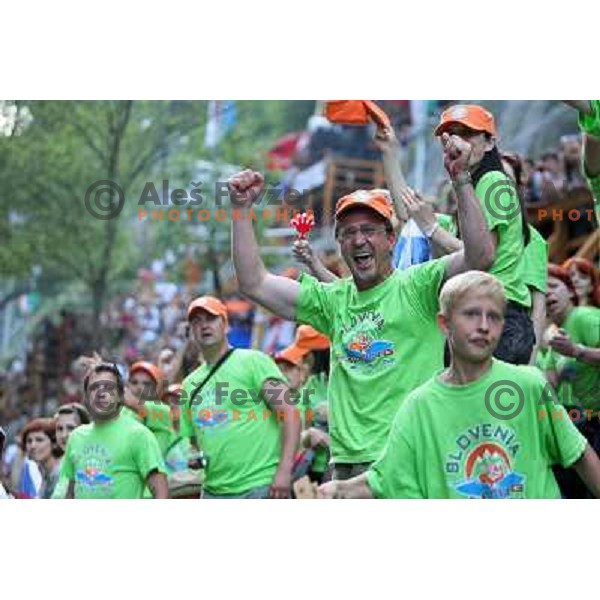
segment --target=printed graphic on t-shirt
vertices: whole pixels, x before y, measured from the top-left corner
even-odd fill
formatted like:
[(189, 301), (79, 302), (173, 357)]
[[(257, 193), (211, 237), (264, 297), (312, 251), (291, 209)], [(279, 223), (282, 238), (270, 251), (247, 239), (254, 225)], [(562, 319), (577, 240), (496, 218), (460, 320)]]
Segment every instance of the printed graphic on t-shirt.
[(229, 417), (228, 413), (221, 404), (217, 404), (216, 397), (216, 388), (213, 386), (202, 391), (200, 395), (201, 401), (194, 402), (191, 410), (193, 411), (192, 420), (196, 427), (200, 429), (203, 434), (214, 434), (225, 430)]
[(520, 447), (514, 431), (509, 427), (492, 424), (480, 424), (469, 428), (457, 437), (454, 449), (446, 455), (446, 472), (449, 486), (455, 489), (458, 494), (470, 498), (490, 499), (521, 498), (525, 496), (526, 477), (513, 471), (513, 464)]
[(364, 370), (371, 370), (392, 365), (395, 361), (395, 344), (382, 338), (382, 332), (385, 322), (384, 318), (379, 312), (369, 311), (353, 317), (350, 323), (344, 326), (342, 330), (342, 356), (337, 355), (352, 368)]
[(96, 490), (99, 488), (110, 488), (113, 484), (113, 478), (108, 474), (109, 466), (111, 462), (110, 455), (106, 448), (98, 444), (94, 444), (85, 447), (83, 450), (81, 460), (82, 465), (76, 470), (75, 477), (76, 483), (90, 490)]

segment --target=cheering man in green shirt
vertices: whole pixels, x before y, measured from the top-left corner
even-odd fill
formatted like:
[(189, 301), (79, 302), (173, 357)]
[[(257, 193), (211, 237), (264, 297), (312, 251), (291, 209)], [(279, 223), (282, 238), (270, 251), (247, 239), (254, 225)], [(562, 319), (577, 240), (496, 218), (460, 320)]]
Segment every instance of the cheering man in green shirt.
[(260, 173), (247, 170), (234, 176), (229, 184), (232, 201), (240, 210), (240, 218), (232, 220), (232, 253), (240, 290), (254, 301), (284, 318), (310, 325), (331, 339), (331, 371), (329, 385), (331, 451), (335, 478), (346, 479), (364, 471), (381, 454), (394, 416), (406, 395), (443, 365), (443, 339), (435, 324), (439, 288), (445, 279), (468, 269), (485, 269), (492, 259), (493, 247), (468, 171), (472, 145), (458, 137), (443, 134), (445, 164), (458, 194), (460, 228), (463, 234), (464, 250), (406, 271), (392, 269), (391, 258), (395, 242), (391, 221), (393, 209), (386, 197), (377, 191), (358, 191), (339, 200), (336, 206), (336, 236), (352, 277), (325, 284), (304, 273), (299, 282), (268, 273), (262, 261), (252, 224), (252, 204), (262, 190), (264, 179)]
[(445, 284), (440, 295), (439, 327), (448, 339), (451, 349), (451, 365), (410, 394), (397, 413), (384, 453), (368, 472), (350, 480), (325, 484), (318, 489), (320, 498), (472, 498), (489, 499), (532, 498), (560, 498), (560, 492), (551, 467), (556, 464), (574, 468), (593, 494), (600, 498), (600, 459), (573, 424), (542, 375), (534, 367), (510, 365), (492, 357), (504, 325), (505, 294), (501, 282), (490, 274), (474, 271), (459, 275)]

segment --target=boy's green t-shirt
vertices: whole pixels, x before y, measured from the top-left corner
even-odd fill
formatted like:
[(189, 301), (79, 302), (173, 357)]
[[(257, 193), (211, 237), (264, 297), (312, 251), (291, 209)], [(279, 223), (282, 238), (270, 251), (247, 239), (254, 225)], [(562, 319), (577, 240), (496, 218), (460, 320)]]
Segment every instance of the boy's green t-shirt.
[(548, 270), (548, 245), (546, 241), (538, 231), (533, 227), (529, 225), (530, 237), (530, 242), (525, 248), (522, 263), (522, 276), (524, 281), (527, 286), (545, 294), (547, 290)]
[(402, 271), (396, 270), (383, 283), (360, 293), (350, 277), (324, 285), (306, 274), (302, 275), (296, 318), (298, 322), (310, 325), (331, 339), (331, 363), (328, 393), (332, 462), (343, 464), (375, 461), (381, 454), (395, 414), (406, 396), (443, 366), (444, 339), (436, 324), (439, 290), (445, 276), (447, 261), (447, 256)]
[[(366, 481), (377, 498), (560, 498), (560, 492), (552, 471), (552, 465), (570, 466), (581, 457), (587, 443), (558, 403), (544, 377), (533, 367), (511, 365), (494, 359), (491, 367), (483, 377), (467, 385), (453, 386), (441, 382), (438, 375), (413, 392), (398, 412), (384, 453), (368, 472)], [(494, 417), (490, 411), (496, 411), (505, 418)], [(490, 397), (486, 406), (486, 393)], [(522, 402), (518, 390), (522, 391)]]
[(285, 378), (273, 360), (267, 355), (256, 350), (236, 349), (204, 386), (201, 392), (192, 400), (193, 392), (209, 373), (210, 367), (204, 363), (184, 380), (182, 398), (186, 398), (181, 417), (180, 426), (181, 435), (189, 438), (195, 436), (208, 461), (204, 485), (211, 494), (237, 494), (271, 483), (280, 461), (281, 445), (281, 417), (259, 396), (265, 382), (270, 379), (285, 382)]
[(154, 436), (148, 429), (131, 418), (121, 413), (116, 419), (107, 423), (83, 425), (74, 430), (69, 437), (62, 467), (61, 476), (75, 482), (75, 498), (94, 499), (142, 499), (147, 477), (154, 471), (165, 473), (164, 462), (157, 442)]
[[(548, 360), (545, 366), (546, 370), (555, 371), (567, 378), (559, 386), (558, 394), (562, 402), (567, 405), (580, 407), (585, 410), (592, 410), (595, 416), (600, 410), (600, 367), (588, 364), (560, 354), (554, 350), (550, 350)], [(595, 307), (574, 307), (561, 327), (566, 331), (573, 342), (591, 348), (600, 348), (600, 309)]]
[(496, 257), (489, 272), (499, 278), (504, 286), (507, 299), (526, 307), (531, 307), (531, 297), (522, 275), (521, 262), (525, 247), (523, 236), (521, 212), (519, 198), (514, 185), (502, 171), (490, 171), (481, 177), (475, 188), (475, 193), (480, 202), (489, 230), (497, 232), (498, 240), (496, 251)]

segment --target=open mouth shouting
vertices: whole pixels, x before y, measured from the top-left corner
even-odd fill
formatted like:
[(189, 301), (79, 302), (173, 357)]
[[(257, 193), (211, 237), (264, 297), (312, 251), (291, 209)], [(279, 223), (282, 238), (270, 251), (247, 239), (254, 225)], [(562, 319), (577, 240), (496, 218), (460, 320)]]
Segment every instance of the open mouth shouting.
[(366, 271), (374, 267), (375, 263), (375, 258), (372, 252), (362, 250), (353, 254), (352, 258), (356, 267), (360, 271)]

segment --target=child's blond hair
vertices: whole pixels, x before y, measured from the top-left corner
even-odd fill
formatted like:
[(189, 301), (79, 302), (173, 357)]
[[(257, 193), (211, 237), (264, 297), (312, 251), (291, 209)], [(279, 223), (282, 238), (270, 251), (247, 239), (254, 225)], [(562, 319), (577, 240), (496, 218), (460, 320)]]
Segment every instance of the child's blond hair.
[(506, 300), (503, 285), (499, 279), (488, 273), (473, 270), (460, 274), (449, 279), (444, 285), (440, 293), (440, 311), (444, 316), (449, 317), (454, 308), (467, 293), (475, 291), (480, 294), (485, 295), (496, 300), (501, 304), (503, 311), (506, 304)]

